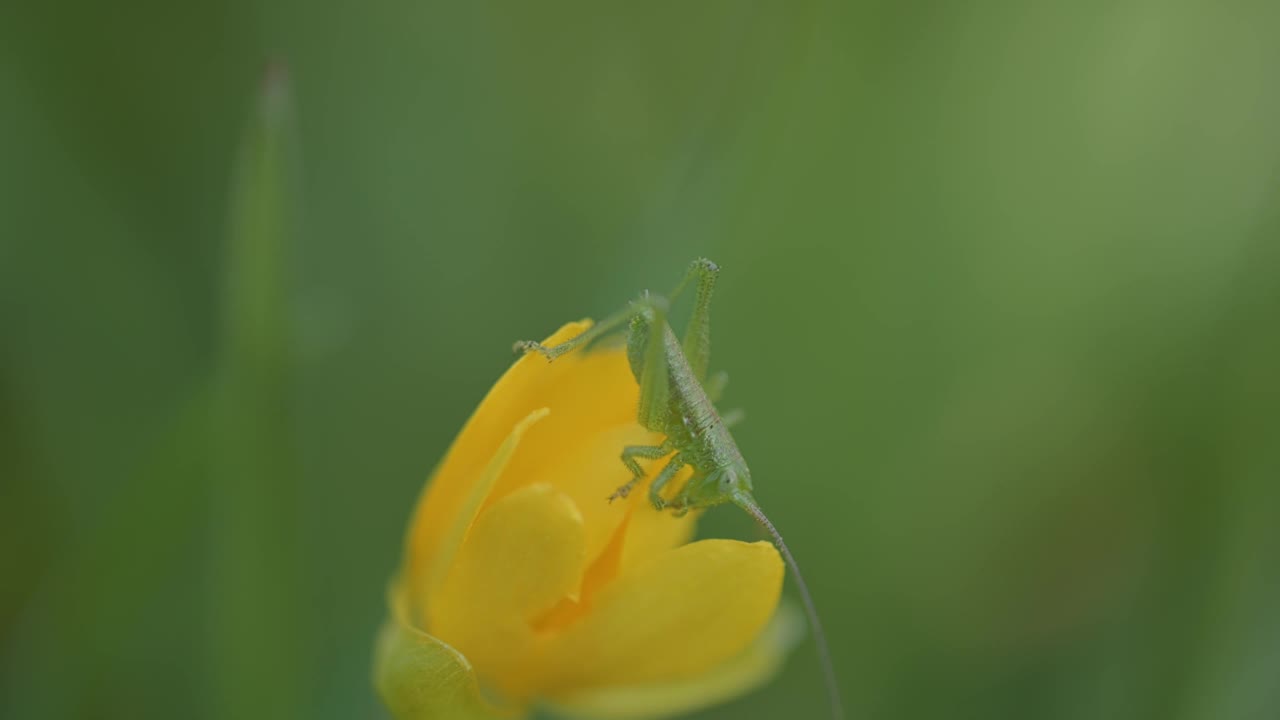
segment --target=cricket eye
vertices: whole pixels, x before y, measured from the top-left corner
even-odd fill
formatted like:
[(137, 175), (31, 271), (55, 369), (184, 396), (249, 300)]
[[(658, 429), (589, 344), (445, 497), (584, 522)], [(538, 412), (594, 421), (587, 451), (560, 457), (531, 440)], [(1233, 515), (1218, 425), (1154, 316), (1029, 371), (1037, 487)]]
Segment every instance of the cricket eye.
[(721, 482), (724, 487), (731, 487), (735, 483), (736, 479), (736, 475), (731, 472), (726, 472), (722, 477)]

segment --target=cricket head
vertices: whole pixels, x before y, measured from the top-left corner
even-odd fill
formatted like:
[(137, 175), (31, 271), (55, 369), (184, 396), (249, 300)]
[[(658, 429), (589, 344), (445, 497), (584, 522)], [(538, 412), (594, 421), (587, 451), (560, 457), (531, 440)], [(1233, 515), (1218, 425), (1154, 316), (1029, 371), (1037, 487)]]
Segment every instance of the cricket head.
[(682, 491), (680, 499), (685, 507), (692, 509), (704, 508), (727, 503), (736, 503), (739, 496), (751, 497), (752, 485), (750, 473), (745, 464), (739, 462), (716, 468), (705, 474), (695, 474), (688, 482)]

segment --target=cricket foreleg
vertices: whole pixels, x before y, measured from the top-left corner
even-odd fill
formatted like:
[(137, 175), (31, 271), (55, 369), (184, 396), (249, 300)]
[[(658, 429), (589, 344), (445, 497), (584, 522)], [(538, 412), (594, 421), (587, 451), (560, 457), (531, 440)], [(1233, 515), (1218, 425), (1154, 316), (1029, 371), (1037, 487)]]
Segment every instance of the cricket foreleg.
[(663, 489), (686, 464), (681, 456), (677, 454), (668, 463), (654, 480), (649, 489), (650, 500), (655, 509), (660, 510), (664, 509), (667, 503), (660, 493)]
[(624, 498), (628, 496), (635, 484), (644, 478), (646, 473), (636, 458), (647, 459), (658, 459), (671, 452), (671, 448), (665, 445), (655, 446), (626, 446), (621, 453), (621, 460), (632, 473), (631, 479), (626, 483), (615, 490), (608, 498), (610, 502), (619, 498)]
[(625, 308), (605, 318), (592, 326), (582, 333), (562, 343), (552, 346), (545, 346), (536, 341), (519, 341), (514, 344), (513, 351), (517, 353), (539, 352), (550, 361), (587, 344), (617, 329), (626, 323), (640, 311), (641, 307), (635, 304), (630, 304)]

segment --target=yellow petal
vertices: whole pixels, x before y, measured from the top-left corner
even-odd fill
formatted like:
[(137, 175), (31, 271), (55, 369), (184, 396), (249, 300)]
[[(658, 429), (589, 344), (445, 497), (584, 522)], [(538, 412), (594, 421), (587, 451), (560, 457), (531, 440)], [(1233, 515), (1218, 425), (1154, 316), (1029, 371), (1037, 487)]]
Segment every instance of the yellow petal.
[(407, 559), (410, 588), (414, 593), (414, 607), (420, 610), (431, 607), (435, 602), (439, 588), (453, 564), (458, 551), (485, 503), (493, 493), (493, 487), (504, 472), (510, 459), (518, 447), (522, 438), (529, 428), (548, 415), (549, 411), (544, 408), (535, 411), (517, 423), (510, 433), (494, 454), (476, 482), (471, 484), (466, 495), (448, 525), (440, 535), (439, 545), (432, 557), (426, 557), (411, 546)]
[(521, 694), (521, 667), (526, 664), (535, 639), (530, 623), (579, 587), (586, 564), (584, 530), (581, 516), (572, 500), (548, 485), (528, 486), (494, 503), (478, 517), (437, 597), (436, 605), (428, 609), (431, 633), (458, 649), (474, 664), (483, 679), (506, 693)]
[[(516, 466), (498, 483), (500, 492), (510, 484), (529, 482), (551, 484), (574, 500), (583, 515), (587, 534), (587, 553), (590, 560), (598, 558), (633, 505), (632, 500), (642, 499), (644, 486), (640, 484), (635, 495), (627, 501), (609, 502), (608, 497), (613, 491), (630, 479), (631, 473), (621, 461), (621, 450), (628, 445), (653, 444), (661, 439), (639, 426), (632, 419), (623, 425), (585, 432), (573, 442), (557, 448), (559, 454), (554, 462), (549, 462), (531, 477), (522, 478)], [(649, 477), (653, 477), (666, 462), (662, 460), (648, 461)]]
[[(648, 500), (647, 490), (634, 502), (621, 560), (621, 572), (626, 572), (649, 561), (669, 550), (688, 543), (694, 534), (699, 513), (693, 512), (678, 518), (670, 511), (657, 511)], [(691, 468), (686, 468), (673, 481), (674, 485), (680, 486), (691, 473)]]
[(579, 593), (565, 598), (558, 605), (535, 621), (534, 628), (537, 632), (549, 635), (556, 633), (575, 622), (590, 611), (596, 594), (614, 580), (619, 573), (629, 522), (629, 515), (617, 528), (606, 546), (597, 558), (591, 560), (584, 575)]
[(803, 623), (798, 612), (790, 605), (782, 605), (764, 630), (747, 649), (706, 673), (695, 678), (664, 683), (592, 689), (564, 696), (554, 702), (555, 714), (566, 717), (599, 720), (654, 720), (688, 713), (730, 700), (764, 684), (776, 674), (786, 654), (794, 648), (803, 635)]
[[(518, 422), (540, 408), (550, 408), (551, 416), (530, 430), (520, 451), (511, 458), (509, 478), (520, 478), (493, 495), (499, 497), (522, 482), (531, 482), (535, 473), (553, 464), (576, 439), (595, 432), (602, 427), (615, 427), (635, 418), (637, 390), (622, 350), (603, 350), (571, 353), (550, 363), (534, 353), (518, 359), (488, 393), (454, 442), (418, 502), (407, 543), (406, 562), (411, 572), (422, 566), (440, 564), (436, 556), (477, 483), (485, 477), (484, 470)], [(553, 345), (568, 340), (590, 327), (590, 321), (567, 324), (543, 342)]]
[(744, 650), (758, 635), (778, 604), (784, 569), (776, 549), (768, 542), (749, 543), (727, 540), (704, 540), (676, 548), (622, 576), (601, 591), (591, 611), (551, 641), (539, 670), (544, 674), (540, 684), (549, 695), (561, 694), (574, 689), (666, 682), (695, 678)]
[[(636, 485), (635, 491), (627, 500), (604, 504), (590, 497), (585, 502), (587, 508), (603, 506), (611, 509), (588, 517), (588, 568), (584, 576), (580, 596), (568, 598), (534, 624), (539, 631), (557, 632), (591, 611), (596, 593), (625, 572), (668, 550), (688, 542), (696, 528), (697, 512), (676, 518), (673, 513), (656, 511), (647, 497), (647, 485), (665, 464), (666, 459), (651, 462), (645, 481)], [(592, 528), (598, 533), (604, 528), (612, 532), (598, 553), (593, 546)], [(691, 468), (686, 468), (676, 477), (677, 488), (691, 473)], [(617, 438), (607, 440), (605, 445), (617, 450)], [(637, 432), (638, 428), (632, 424), (627, 432)], [(629, 476), (624, 466), (623, 474)]]
[(661, 435), (643, 430), (636, 422), (638, 389), (622, 350), (598, 350), (589, 352), (575, 352), (555, 360), (551, 366), (572, 363), (572, 375), (548, 389), (546, 403), (553, 415), (530, 434), (527, 446), (512, 460), (510, 473), (499, 482), (499, 493), (543, 478), (584, 500), (591, 499), (595, 505), (607, 507), (606, 497), (630, 476), (620, 458), (623, 447), (628, 444), (651, 445), (661, 442)]

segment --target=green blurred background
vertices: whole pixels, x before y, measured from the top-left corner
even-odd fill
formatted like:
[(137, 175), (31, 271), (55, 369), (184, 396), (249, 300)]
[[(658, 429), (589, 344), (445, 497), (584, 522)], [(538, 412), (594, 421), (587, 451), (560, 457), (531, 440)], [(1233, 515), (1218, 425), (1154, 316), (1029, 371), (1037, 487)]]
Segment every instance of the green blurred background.
[[(0, 717), (9, 718), (382, 718), (368, 680), (371, 646), (408, 514), (424, 477), (509, 359), (510, 344), (584, 315), (601, 316), (644, 287), (669, 288), (695, 255), (721, 263), (713, 363), (732, 375), (727, 404), (749, 411), (737, 437), (754, 470), (761, 500), (791, 541), (824, 612), (852, 718), (1273, 718), (1280, 715), (1280, 550), (1280, 6), (1273, 2), (679, 3), (78, 3), (53, 0), (0, 6)], [(705, 718), (822, 717), (823, 693), (809, 643), (774, 684)], [(753, 537), (751, 524), (727, 510), (709, 515), (703, 533)], [(271, 214), (272, 176), (283, 178), (284, 216)]]

